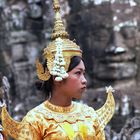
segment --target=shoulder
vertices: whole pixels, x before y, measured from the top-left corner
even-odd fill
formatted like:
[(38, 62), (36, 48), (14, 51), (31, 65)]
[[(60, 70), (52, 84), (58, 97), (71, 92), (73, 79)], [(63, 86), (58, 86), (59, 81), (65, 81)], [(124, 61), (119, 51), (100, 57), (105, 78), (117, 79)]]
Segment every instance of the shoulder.
[(84, 116), (84, 121), (86, 119), (92, 123), (96, 128), (99, 127), (99, 121), (98, 116), (95, 110), (93, 110), (95, 109), (91, 107), (86, 104), (82, 103), (75, 103), (77, 107), (80, 112), (81, 115)]
[(94, 109), (94, 108), (91, 107), (84, 103), (80, 102), (74, 102), (74, 103), (77, 107), (76, 106), (77, 110), (78, 110), (84, 114), (86, 116), (90, 116), (96, 118), (97, 117), (96, 112)]
[(33, 122), (40, 120), (41, 121), (44, 117), (46, 111), (44, 105), (44, 103), (41, 103), (41, 104), (30, 110), (23, 119), (23, 121), (31, 122), (35, 121)]

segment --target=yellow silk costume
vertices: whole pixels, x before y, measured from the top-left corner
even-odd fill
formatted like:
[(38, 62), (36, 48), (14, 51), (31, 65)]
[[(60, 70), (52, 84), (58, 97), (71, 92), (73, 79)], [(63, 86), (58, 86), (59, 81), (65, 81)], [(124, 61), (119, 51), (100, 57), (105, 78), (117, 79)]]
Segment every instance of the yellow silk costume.
[(3, 107), (2, 112), (2, 123), (4, 130), (6, 134), (12, 136), (14, 139), (19, 140), (105, 140), (104, 130), (103, 130), (105, 126), (109, 121), (112, 117), (114, 112), (115, 104), (113, 96), (111, 90), (109, 90), (107, 100), (103, 107), (96, 111), (92, 108), (86, 105), (80, 103), (72, 102), (71, 106), (67, 107), (61, 107), (55, 106), (50, 103), (47, 101), (36, 107), (30, 111), (26, 115), (21, 122), (17, 122), (12, 119), (7, 112), (5, 107)]

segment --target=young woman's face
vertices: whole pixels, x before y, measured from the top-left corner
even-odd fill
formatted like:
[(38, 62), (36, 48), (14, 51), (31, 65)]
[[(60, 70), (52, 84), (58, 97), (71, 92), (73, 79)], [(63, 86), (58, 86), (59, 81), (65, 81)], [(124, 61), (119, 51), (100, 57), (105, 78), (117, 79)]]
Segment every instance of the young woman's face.
[(63, 92), (65, 92), (64, 94), (70, 97), (70, 98), (74, 98), (79, 99), (81, 98), (83, 92), (85, 92), (86, 88), (87, 81), (85, 77), (85, 67), (83, 61), (81, 60), (80, 62), (75, 68), (68, 72), (69, 76), (64, 82), (63, 88)]

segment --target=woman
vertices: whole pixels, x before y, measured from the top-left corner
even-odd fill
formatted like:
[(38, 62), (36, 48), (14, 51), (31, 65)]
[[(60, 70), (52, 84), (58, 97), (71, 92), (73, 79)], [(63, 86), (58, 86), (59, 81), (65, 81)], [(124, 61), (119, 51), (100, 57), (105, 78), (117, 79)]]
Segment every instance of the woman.
[[(29, 112), (23, 120), (25, 124), (23, 125), (24, 131), (21, 131), (21, 132), (18, 137), (19, 140), (25, 138), (23, 139), (45, 140), (47, 139), (52, 140), (56, 139), (61, 140), (69, 139), (71, 140), (78, 139), (84, 140), (88, 139), (92, 139), (97, 135), (94, 129), (94, 127), (98, 127), (97, 117), (90, 118), (89, 116), (86, 116), (87, 110), (87, 106), (83, 106), (80, 104), (72, 101), (73, 98), (78, 99), (80, 99), (82, 95), (86, 88), (86, 84), (87, 82), (84, 75), (85, 73), (85, 67), (83, 62), (81, 58), (77, 56), (74, 57), (72, 57), (68, 72), (68, 78), (61, 81), (54, 81), (55, 77), (53, 76), (50, 80), (52, 86), (50, 91), (51, 95), (48, 100), (43, 103)], [(93, 109), (89, 109), (91, 110), (93, 117), (95, 114)], [(83, 114), (83, 110), (84, 112), (86, 114)], [(87, 119), (85, 118), (88, 117)]]
[(37, 68), (37, 74), (40, 80), (44, 81), (43, 89), (49, 94), (49, 98), (44, 102), (30, 111), (26, 115), (21, 122), (17, 122), (12, 119), (7, 112), (5, 107), (3, 107), (2, 112), (2, 117), (3, 127), (7, 134), (18, 140), (105, 140), (104, 132), (104, 128), (111, 118), (114, 112), (114, 108), (115, 106), (111, 88), (108, 89), (108, 97), (106, 102), (103, 107), (96, 111), (92, 108), (80, 103), (73, 102), (72, 100), (73, 98), (80, 99), (82, 95), (86, 88), (87, 81), (84, 75), (85, 73), (85, 67), (82, 58), (82, 52), (79, 46), (73, 42), (68, 39), (68, 33), (66, 32), (61, 19), (59, 11), (60, 9), (58, 1), (54, 0), (55, 22), (54, 28), (52, 36), (52, 41), (49, 46), (44, 49), (43, 55), (46, 61), (47, 61), (44, 68), (38, 60), (37, 60), (36, 64)]

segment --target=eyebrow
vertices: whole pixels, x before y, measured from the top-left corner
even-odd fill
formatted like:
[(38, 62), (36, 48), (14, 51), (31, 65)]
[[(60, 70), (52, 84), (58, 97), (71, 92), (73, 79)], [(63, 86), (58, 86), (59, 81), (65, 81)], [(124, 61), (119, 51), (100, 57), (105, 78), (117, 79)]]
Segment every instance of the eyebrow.
[(77, 68), (78, 70), (86, 72), (85, 71), (85, 69), (79, 68)]

